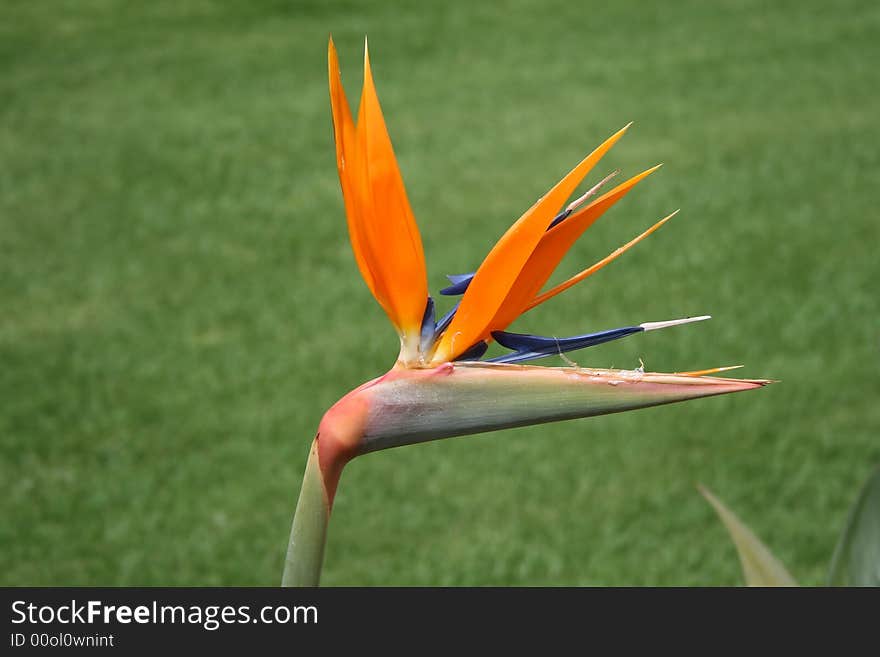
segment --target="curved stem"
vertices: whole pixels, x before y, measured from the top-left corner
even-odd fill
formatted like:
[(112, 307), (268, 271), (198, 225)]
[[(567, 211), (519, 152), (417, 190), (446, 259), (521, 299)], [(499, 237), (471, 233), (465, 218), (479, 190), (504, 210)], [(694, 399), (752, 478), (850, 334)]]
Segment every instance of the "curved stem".
[(330, 500), (319, 463), (318, 442), (317, 437), (312, 444), (304, 475), (302, 486), (294, 515), (281, 585), (285, 587), (315, 587), (319, 584), (328, 524), (330, 515)]

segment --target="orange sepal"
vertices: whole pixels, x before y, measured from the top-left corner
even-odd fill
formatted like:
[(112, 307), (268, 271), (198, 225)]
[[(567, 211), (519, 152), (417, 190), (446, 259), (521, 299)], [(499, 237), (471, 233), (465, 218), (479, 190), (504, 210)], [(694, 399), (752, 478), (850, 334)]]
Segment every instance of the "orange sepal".
[(350, 238), (358, 266), (367, 285), (401, 335), (417, 340), (428, 294), (426, 269), (420, 235), (407, 196), (376, 92), (369, 61), (369, 54), (365, 45), (364, 80), (357, 124), (353, 124), (349, 107), (342, 89), (336, 52), (331, 38), (328, 50), (331, 100), (337, 151), (337, 163), (347, 214)]
[(547, 228), (564, 201), (569, 198), (580, 182), (600, 159), (623, 135), (629, 127), (628, 125), (609, 138), (582, 161), (514, 223), (494, 246), (477, 270), (450, 325), (441, 338), (432, 360), (436, 362), (451, 360), (479, 340), (486, 332), (492, 319), (498, 312), (536, 247), (545, 235)]
[(545, 234), (524, 266), (493, 319), (477, 339), (488, 339), (492, 331), (503, 330), (528, 308), (564, 256), (580, 235), (612, 206), (623, 197), (640, 181), (657, 169), (660, 164), (627, 180), (560, 223)]

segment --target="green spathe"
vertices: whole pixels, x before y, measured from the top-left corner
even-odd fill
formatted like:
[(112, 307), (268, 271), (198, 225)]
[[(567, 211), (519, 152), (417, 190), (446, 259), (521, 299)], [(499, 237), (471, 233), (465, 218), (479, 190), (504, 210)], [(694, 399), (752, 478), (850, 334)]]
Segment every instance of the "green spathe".
[(436, 439), (569, 419), (601, 415), (703, 397), (759, 388), (769, 382), (761, 380), (746, 380), (650, 373), (639, 370), (622, 370), (499, 364), (465, 363), (446, 363), (438, 368), (417, 370), (395, 370), (352, 393), (368, 397), (369, 412), (358, 451), (362, 453)]

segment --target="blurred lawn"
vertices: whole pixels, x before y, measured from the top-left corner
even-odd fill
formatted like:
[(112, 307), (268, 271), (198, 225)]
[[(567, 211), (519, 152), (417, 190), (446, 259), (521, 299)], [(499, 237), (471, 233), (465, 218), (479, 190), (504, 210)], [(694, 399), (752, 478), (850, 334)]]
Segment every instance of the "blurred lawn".
[(348, 244), (333, 156), (326, 83), (326, 40), (333, 31), (350, 97), (358, 98), (363, 35), (368, 33), (378, 88), (427, 249), (432, 289), (476, 264), (511, 221), (595, 145), (631, 119), (637, 123), (590, 180), (619, 166), (628, 175), (662, 160), (666, 165), (585, 235), (564, 264), (560, 276), (590, 264), (676, 207), (681, 215), (624, 258), (513, 327), (559, 335), (700, 313), (715, 315), (707, 324), (638, 336), (574, 355), (581, 364), (675, 370), (745, 362), (744, 375), (784, 381), (763, 391), (626, 414), (392, 450), (357, 461), (344, 475), (334, 515), (323, 581), (328, 585), (523, 584), (739, 584), (738, 563), (722, 527), (693, 485), (703, 481), (748, 521), (805, 584), (821, 583), (848, 506), (880, 453), (878, 247), (880, 5), (875, 2), (687, 2), (425, 3), (224, 2), (6, 1), (0, 12), (0, 477), (3, 481), (0, 585), (277, 585), (305, 456), (322, 411), (344, 392), (390, 366), (397, 341), (357, 274)]

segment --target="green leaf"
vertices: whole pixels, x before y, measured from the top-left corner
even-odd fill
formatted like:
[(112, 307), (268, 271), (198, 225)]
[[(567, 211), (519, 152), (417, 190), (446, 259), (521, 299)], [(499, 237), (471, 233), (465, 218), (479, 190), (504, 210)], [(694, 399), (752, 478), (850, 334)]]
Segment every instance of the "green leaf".
[(699, 491), (715, 510), (727, 529), (738, 552), (745, 580), (748, 586), (777, 587), (799, 586), (795, 580), (783, 565), (749, 528), (741, 520), (704, 486), (698, 485)]
[(880, 586), (880, 467), (877, 467), (867, 481), (850, 512), (847, 524), (840, 538), (834, 553), (827, 583), (832, 586)]

